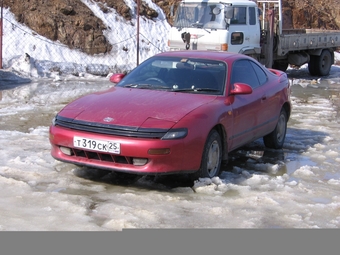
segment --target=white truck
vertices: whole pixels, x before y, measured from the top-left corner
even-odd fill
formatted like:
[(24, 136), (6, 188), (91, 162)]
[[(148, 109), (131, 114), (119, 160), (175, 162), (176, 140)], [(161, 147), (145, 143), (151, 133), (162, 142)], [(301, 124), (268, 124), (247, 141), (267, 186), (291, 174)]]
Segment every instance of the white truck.
[(283, 24), (284, 17), (281, 0), (271, 1), (267, 0), (182, 0), (173, 14), (174, 22), (169, 34), (168, 43), (170, 50), (207, 50), (236, 52), (251, 56), (266, 66), (285, 71), (289, 64), (299, 67), (308, 62), (309, 73), (314, 76), (324, 76), (329, 74), (331, 67), (334, 62), (334, 52), (340, 45), (340, 31), (336, 30), (304, 29), (291, 29)]

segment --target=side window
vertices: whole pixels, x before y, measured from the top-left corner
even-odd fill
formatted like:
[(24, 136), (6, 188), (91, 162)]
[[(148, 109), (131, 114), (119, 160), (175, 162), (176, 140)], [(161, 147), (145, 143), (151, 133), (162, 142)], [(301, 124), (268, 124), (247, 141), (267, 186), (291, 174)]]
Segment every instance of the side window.
[(260, 86), (267, 82), (268, 77), (267, 77), (266, 73), (262, 70), (263, 69), (256, 64), (257, 63), (252, 62), (251, 63), (258, 78), (260, 85)]
[(248, 60), (239, 60), (234, 63), (232, 69), (231, 83), (233, 87), (233, 84), (238, 82), (240, 83), (244, 83), (249, 85), (253, 88), (255, 88), (260, 86), (257, 75), (256, 74), (251, 64)]
[(231, 44), (234, 45), (243, 44), (244, 36), (245, 35), (241, 32), (233, 32), (231, 35)]
[(232, 24), (246, 24), (246, 7), (234, 7), (234, 10), (233, 17), (230, 22)]
[(249, 10), (249, 24), (251, 25), (255, 25), (256, 23), (256, 17), (255, 13), (256, 15), (255, 9), (254, 7), (250, 7)]

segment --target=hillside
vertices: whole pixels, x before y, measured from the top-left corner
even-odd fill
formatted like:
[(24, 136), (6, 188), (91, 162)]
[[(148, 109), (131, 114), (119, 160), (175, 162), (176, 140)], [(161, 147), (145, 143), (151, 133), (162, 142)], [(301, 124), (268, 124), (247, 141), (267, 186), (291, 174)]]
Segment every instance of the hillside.
[[(16, 0), (4, 0), (4, 7), (9, 7), (11, 11), (19, 22), (26, 25), (39, 34), (54, 41), (59, 41), (73, 49), (77, 48), (90, 55), (108, 52), (113, 48), (103, 34), (103, 30), (108, 29), (101, 20), (95, 16), (89, 8), (79, 0), (32, 0), (28, 1)], [(340, 25), (340, 9), (338, 8), (340, 0), (283, 0), (284, 12), (284, 26), (291, 28), (309, 28), (332, 29), (339, 29)], [(127, 5), (124, 0), (92, 0), (99, 4), (101, 9), (105, 13), (115, 11), (126, 21), (128, 26), (134, 26), (132, 19), (135, 12)], [(175, 10), (178, 4), (178, 0), (151, 0), (163, 10), (166, 15), (168, 23), (171, 25), (172, 21), (170, 17), (170, 5), (175, 4)], [(157, 17), (158, 13), (148, 5), (145, 1), (141, 0), (140, 16), (150, 19)]]
[[(59, 41), (72, 48), (79, 49), (91, 55), (110, 51), (112, 47), (104, 36), (103, 30), (108, 29), (99, 18), (95, 16), (89, 8), (79, 0), (32, 0), (28, 1), (16, 0), (4, 0), (4, 7), (9, 7), (12, 13), (14, 14), (17, 21), (24, 24), (41, 35), (53, 41)], [(129, 8), (123, 0), (92, 0), (98, 3), (102, 12), (107, 13), (114, 10), (131, 26), (135, 25), (131, 21), (134, 12)], [(147, 5), (144, 1), (141, 1), (140, 16), (150, 19), (157, 17), (158, 13)], [(177, 0), (168, 1), (152, 0), (157, 4), (163, 8), (165, 12), (169, 13), (169, 4)]]
[(338, 7), (340, 3), (340, 0), (283, 0), (283, 10), (285, 19), (284, 20), (284, 26), (289, 27), (296, 29), (303, 28), (336, 29), (340, 29), (340, 10)]

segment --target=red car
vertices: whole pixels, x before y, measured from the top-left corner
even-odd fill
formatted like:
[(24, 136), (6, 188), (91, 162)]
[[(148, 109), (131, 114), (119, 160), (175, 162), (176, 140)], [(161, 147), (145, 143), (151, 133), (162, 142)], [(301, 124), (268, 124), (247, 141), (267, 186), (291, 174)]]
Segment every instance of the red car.
[(69, 163), (121, 172), (146, 175), (153, 175), (179, 173), (189, 173), (193, 178), (218, 176), (222, 161), (228, 161), (228, 152), (262, 137), (265, 145), (270, 148), (279, 149), (283, 147), (288, 121), (291, 111), (289, 80), (284, 72), (263, 67), (255, 60), (244, 55), (224, 52), (194, 51), (176, 51), (161, 53), (149, 58), (125, 76), (124, 74), (115, 74), (109, 79), (117, 84), (107, 91), (84, 96), (70, 103), (56, 115), (50, 128), (50, 142), (52, 146), (51, 154), (55, 159)]

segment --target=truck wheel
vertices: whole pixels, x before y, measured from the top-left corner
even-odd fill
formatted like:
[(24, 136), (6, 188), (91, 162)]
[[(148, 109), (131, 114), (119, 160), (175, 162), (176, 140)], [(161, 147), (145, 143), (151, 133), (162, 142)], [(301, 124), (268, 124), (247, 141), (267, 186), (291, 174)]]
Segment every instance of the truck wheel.
[(288, 118), (285, 109), (281, 109), (281, 111), (279, 117), (278, 122), (274, 130), (269, 134), (263, 137), (263, 140), (266, 147), (274, 149), (281, 149), (283, 146), (286, 134)]
[(286, 61), (274, 61), (273, 65), (273, 69), (275, 69), (285, 72), (287, 70), (289, 63)]
[(332, 64), (332, 56), (329, 50), (323, 50), (323, 51), (319, 57), (318, 66), (318, 71), (320, 76), (324, 76), (329, 75)]
[(318, 76), (317, 66), (318, 64), (318, 56), (311, 55), (310, 58), (310, 60), (308, 64), (308, 68), (310, 75), (314, 76)]
[(192, 180), (195, 180), (199, 178), (212, 178), (218, 175), (220, 171), (222, 159), (222, 147), (221, 138), (219, 134), (216, 130), (212, 130), (209, 135), (206, 141), (203, 152), (200, 169), (196, 172), (192, 174), (190, 176)]
[(331, 67), (333, 63), (332, 62), (332, 56), (329, 50), (323, 50), (320, 56), (311, 56), (310, 63), (309, 61), (308, 67), (310, 74), (314, 76), (325, 76), (329, 74), (330, 72)]

